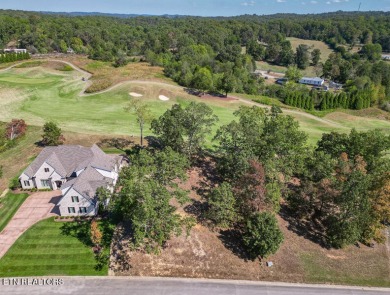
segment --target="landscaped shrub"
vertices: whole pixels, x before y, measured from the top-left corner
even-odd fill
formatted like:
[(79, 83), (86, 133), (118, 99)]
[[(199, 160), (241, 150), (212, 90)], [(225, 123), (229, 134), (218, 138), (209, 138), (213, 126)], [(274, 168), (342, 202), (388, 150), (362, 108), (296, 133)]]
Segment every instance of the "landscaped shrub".
[(61, 67), (57, 70), (62, 71), (73, 71), (74, 69), (69, 65), (65, 64), (64, 66), (63, 64), (63, 67)]
[(15, 190), (21, 188), (21, 184), (20, 183), (19, 178), (20, 177), (16, 176), (10, 180), (9, 187), (10, 189)]

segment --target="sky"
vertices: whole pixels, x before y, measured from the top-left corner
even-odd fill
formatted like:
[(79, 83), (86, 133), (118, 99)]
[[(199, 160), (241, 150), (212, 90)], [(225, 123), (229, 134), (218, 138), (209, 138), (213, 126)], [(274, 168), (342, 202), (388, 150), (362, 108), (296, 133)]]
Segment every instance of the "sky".
[(260, 15), (264, 14), (285, 13), (315, 13), (328, 12), (340, 10), (349, 11), (357, 11), (361, 2), (361, 11), (377, 10), (375, 11), (390, 11), (390, 0), (67, 0), (63, 1), (53, 0), (0, 0), (0, 9), (9, 9), (39, 11), (74, 12), (96, 12), (130, 14), (146, 14), (157, 15), (170, 14), (208, 16), (230, 16), (246, 14), (256, 14)]

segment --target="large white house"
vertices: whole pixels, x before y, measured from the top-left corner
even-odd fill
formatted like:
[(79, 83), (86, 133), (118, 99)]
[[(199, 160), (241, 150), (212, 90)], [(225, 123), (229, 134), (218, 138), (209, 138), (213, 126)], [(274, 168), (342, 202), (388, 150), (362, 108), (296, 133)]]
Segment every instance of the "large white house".
[(325, 80), (321, 78), (317, 77), (312, 78), (310, 77), (304, 77), (298, 81), (300, 82), (298, 83), (305, 84), (315, 86), (322, 86), (324, 84)]
[(61, 145), (63, 146), (48, 147), (44, 148), (37, 158), (33, 162), (19, 177), (20, 182), (23, 189), (36, 189), (40, 190), (44, 189), (61, 190), (62, 196), (57, 205), (61, 216), (92, 216), (97, 214), (98, 206), (96, 191), (100, 186), (108, 189), (112, 192), (118, 179), (119, 172), (125, 162), (123, 156), (105, 154), (96, 144), (89, 148), (76, 145)]

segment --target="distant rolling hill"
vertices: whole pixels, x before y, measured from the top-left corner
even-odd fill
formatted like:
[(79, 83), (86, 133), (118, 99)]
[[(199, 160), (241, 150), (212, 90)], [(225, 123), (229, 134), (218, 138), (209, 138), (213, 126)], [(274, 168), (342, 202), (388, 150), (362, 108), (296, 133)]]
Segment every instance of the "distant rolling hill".
[(178, 18), (187, 17), (184, 15), (167, 15), (169, 14), (161, 15), (140, 14), (123, 14), (111, 13), (91, 12), (57, 12), (45, 11), (41, 11), (38, 13), (54, 15), (75, 16), (103, 16), (107, 17), (126, 18), (131, 18), (143, 16), (148, 17), (156, 16), (170, 18)]

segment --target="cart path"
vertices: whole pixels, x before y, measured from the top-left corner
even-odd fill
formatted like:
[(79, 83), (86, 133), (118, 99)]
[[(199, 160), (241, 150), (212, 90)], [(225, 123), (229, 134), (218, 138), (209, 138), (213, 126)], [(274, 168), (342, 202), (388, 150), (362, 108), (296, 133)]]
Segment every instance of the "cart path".
[[(134, 84), (149, 84), (157, 86), (174, 88), (182, 91), (186, 88), (184, 87), (167, 83), (150, 80), (131, 80), (120, 82), (104, 90), (98, 92), (90, 93), (85, 93), (85, 91), (92, 83), (89, 79), (94, 75), (78, 67), (72, 63), (67, 61), (60, 60), (54, 59), (42, 59), (42, 61), (60, 62), (66, 64), (70, 66), (75, 70), (82, 74), (87, 80), (82, 90), (79, 95), (84, 97), (102, 94), (106, 93), (112, 90), (120, 87), (125, 85)], [(350, 129), (334, 121), (327, 119), (317, 117), (308, 113), (296, 110), (281, 108), (284, 114), (293, 114), (305, 117), (309, 119), (314, 120), (321, 123), (329, 126), (339, 128)], [(244, 104), (270, 109), (271, 106), (255, 102), (251, 100), (246, 99), (234, 96), (228, 96), (231, 98), (235, 99)], [(15, 64), (4, 69), (0, 70), (0, 72), (4, 72), (26, 62), (26, 61)]]

